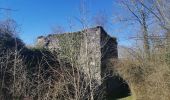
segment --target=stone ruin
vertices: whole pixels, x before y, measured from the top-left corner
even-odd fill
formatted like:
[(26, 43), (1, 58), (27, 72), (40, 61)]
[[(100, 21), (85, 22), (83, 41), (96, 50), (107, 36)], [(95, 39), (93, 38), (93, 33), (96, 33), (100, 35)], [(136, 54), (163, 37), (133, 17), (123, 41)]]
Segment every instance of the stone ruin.
[(97, 80), (100, 84), (104, 78), (105, 82), (104, 83), (106, 87), (108, 93), (111, 93), (117, 91), (120, 87), (122, 83), (118, 78), (113, 76), (114, 70), (114, 60), (118, 58), (117, 42), (115, 37), (113, 37), (109, 36), (106, 32), (101, 26), (96, 26), (98, 27), (90, 28), (80, 31), (71, 33), (55, 34), (51, 34), (47, 36), (42, 36), (38, 37), (37, 42), (37, 47), (44, 48), (46, 48), (52, 51), (59, 51), (62, 58), (67, 58), (77, 66), (78, 66), (87, 74), (91, 74), (93, 78)]

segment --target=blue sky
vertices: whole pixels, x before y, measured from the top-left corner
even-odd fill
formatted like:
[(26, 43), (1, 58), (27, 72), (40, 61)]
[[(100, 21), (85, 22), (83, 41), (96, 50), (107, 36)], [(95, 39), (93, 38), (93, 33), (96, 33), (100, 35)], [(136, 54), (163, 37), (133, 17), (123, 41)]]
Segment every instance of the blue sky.
[[(79, 22), (74, 19), (80, 17), (80, 5), (82, 1), (83, 0), (0, 0), (0, 7), (3, 8), (10, 8), (14, 10), (15, 11), (7, 12), (0, 10), (0, 18), (3, 19), (9, 17), (14, 19), (20, 26), (21, 30), (19, 34), (19, 36), (26, 44), (31, 45), (35, 43), (37, 37), (41, 35), (46, 35), (50, 33), (51, 33), (53, 27), (60, 26), (64, 27), (65, 31), (69, 32), (70, 31), (69, 26), (69, 21), (70, 19), (75, 26), (73, 31), (81, 30), (81, 26)], [(107, 30), (110, 35), (118, 38), (120, 44), (126, 44), (127, 46), (127, 42), (125, 37), (130, 33), (132, 31), (125, 26), (124, 25), (124, 29), (126, 29), (126, 32), (122, 31), (121, 32), (122, 24), (113, 23), (113, 18), (119, 13), (125, 13), (122, 15), (126, 15), (126, 12), (121, 11), (118, 4), (113, 1), (115, 0), (85, 0), (87, 8), (89, 21), (90, 25), (92, 23), (92, 19), (91, 18), (97, 14), (101, 12), (100, 11), (105, 13), (108, 17), (109, 21)]]

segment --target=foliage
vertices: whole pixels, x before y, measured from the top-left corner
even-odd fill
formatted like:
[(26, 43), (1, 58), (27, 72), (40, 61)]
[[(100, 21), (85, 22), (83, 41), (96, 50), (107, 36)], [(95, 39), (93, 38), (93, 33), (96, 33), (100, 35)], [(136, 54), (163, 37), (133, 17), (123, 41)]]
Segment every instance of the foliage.
[(166, 59), (167, 64), (170, 65), (170, 53), (167, 53), (166, 56), (165, 61)]
[(62, 47), (58, 49), (59, 54), (60, 52), (60, 57), (64, 57), (68, 59), (70, 58), (74, 58), (75, 60), (77, 59), (79, 58), (77, 58), (80, 53), (80, 48), (82, 44), (83, 37), (83, 33), (79, 32), (75, 33), (77, 32), (73, 33), (71, 33), (59, 34), (55, 35), (54, 38), (56, 37), (57, 40), (58, 38), (59, 46)]

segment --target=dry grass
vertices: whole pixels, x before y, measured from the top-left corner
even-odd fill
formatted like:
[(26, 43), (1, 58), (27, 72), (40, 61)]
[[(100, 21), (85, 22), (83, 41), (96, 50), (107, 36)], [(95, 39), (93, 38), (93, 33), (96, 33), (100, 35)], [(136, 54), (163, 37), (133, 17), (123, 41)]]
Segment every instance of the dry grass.
[(131, 51), (127, 51), (131, 54), (125, 58), (120, 60), (116, 68), (119, 74), (126, 80), (130, 87), (132, 94), (133, 98), (136, 98), (136, 100), (169, 100), (170, 98), (169, 91), (170, 93), (170, 67), (167, 63), (165, 59), (165, 54), (166, 54), (164, 50), (152, 52), (150, 58), (144, 57), (143, 54), (136, 51)]

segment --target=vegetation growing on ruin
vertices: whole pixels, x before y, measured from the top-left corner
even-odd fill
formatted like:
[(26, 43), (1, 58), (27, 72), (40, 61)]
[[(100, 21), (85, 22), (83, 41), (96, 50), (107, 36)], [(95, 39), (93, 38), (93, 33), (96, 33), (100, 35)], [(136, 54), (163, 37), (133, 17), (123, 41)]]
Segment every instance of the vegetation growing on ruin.
[[(0, 14), (7, 13), (4, 19), (1, 20), (2, 16), (0, 15), (0, 100), (117, 100), (170, 100), (170, 22), (170, 15), (169, 10), (170, 0), (111, 0), (114, 1), (114, 6), (117, 11), (113, 11), (111, 15), (114, 16), (108, 16), (100, 10), (98, 14), (91, 12), (95, 15), (93, 19), (88, 13), (90, 9), (86, 9), (85, 4), (81, 4), (79, 8), (81, 14), (75, 14), (79, 16), (72, 19), (77, 21), (79, 28), (82, 27), (83, 32), (50, 35), (46, 38), (53, 39), (60, 45), (53, 51), (46, 47), (27, 46), (18, 36), (19, 31), (17, 23), (9, 17), (9, 12), (14, 11), (16, 16), (21, 10), (14, 10), (7, 8), (0, 8)], [(93, 71), (89, 65), (98, 65), (98, 63), (89, 63), (91, 56), (87, 49), (88, 40), (84, 30), (89, 28), (89, 26), (98, 26), (98, 25), (103, 27), (110, 32), (114, 31), (118, 41), (119, 58), (117, 60), (117, 52), (110, 52), (105, 55), (100, 55), (102, 61), (106, 56), (109, 57), (111, 53), (115, 53), (115, 59), (110, 59), (106, 62), (101, 64), (109, 65), (109, 69), (108, 73), (103, 73), (104, 77), (100, 83), (91, 76)], [(123, 80), (122, 86), (127, 86), (131, 93), (128, 92), (129, 97), (124, 97), (124, 94), (117, 94), (119, 91), (109, 93), (106, 89), (112, 87), (108, 83), (111, 78), (109, 77), (117, 78), (119, 75), (118, 80)], [(89, 73), (85, 74), (79, 67), (79, 56), (83, 56), (81, 53), (82, 46), (87, 48), (82, 52), (85, 54), (86, 58), (84, 62)], [(107, 41), (101, 44), (100, 52), (108, 52), (110, 46), (111, 47), (112, 43), (108, 46), (106, 45), (110, 39), (106, 38), (102, 38)], [(69, 23), (71, 29), (74, 26), (71, 20)], [(35, 26), (31, 26), (32, 30), (34, 30)], [(40, 4), (36, 4), (37, 9)], [(83, 3), (85, 0), (79, 0)], [(46, 13), (42, 13), (49, 16), (51, 16)], [(124, 26), (119, 29), (118, 30), (119, 26)], [(100, 0), (96, 0), (98, 2), (102, 2)], [(98, 4), (94, 4), (93, 8)], [(59, 38), (59, 42), (55, 40)], [(32, 15), (27, 16), (32, 18)], [(111, 39), (116, 40), (116, 37)], [(105, 4), (101, 6), (104, 8)], [(120, 4), (120, 7), (116, 6)], [(19, 14), (20, 17), (23, 14)], [(46, 44), (42, 46), (48, 46)], [(116, 45), (115, 47), (117, 51)]]

